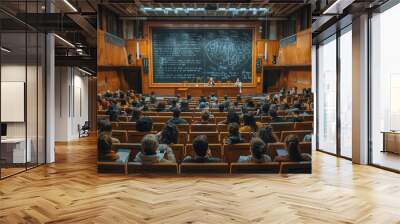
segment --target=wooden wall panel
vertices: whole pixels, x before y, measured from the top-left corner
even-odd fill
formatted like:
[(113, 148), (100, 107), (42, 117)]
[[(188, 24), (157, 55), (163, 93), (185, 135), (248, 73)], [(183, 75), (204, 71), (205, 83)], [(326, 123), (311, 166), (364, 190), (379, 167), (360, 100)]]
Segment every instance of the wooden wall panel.
[(279, 50), (278, 63), (281, 65), (310, 65), (311, 63), (311, 43), (312, 45), (311, 31), (312, 30), (308, 29), (297, 33), (297, 41), (294, 43), (280, 48)]
[(99, 71), (97, 75), (97, 90), (100, 94), (108, 90), (111, 91), (115, 91), (119, 89), (122, 90), (126, 91), (130, 89), (129, 85), (128, 84), (125, 79), (123, 74), (116, 71)]
[(105, 32), (101, 30), (97, 29), (97, 62), (98, 66), (128, 66), (128, 64), (127, 51), (125, 47), (120, 47), (116, 45), (114, 45), (105, 41)]

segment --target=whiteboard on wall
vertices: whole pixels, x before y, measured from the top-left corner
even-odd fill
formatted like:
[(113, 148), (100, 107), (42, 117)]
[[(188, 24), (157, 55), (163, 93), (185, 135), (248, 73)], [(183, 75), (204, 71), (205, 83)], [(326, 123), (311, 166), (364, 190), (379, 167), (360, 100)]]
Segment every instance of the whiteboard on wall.
[(24, 112), (25, 92), (25, 82), (1, 82), (1, 122), (24, 122)]

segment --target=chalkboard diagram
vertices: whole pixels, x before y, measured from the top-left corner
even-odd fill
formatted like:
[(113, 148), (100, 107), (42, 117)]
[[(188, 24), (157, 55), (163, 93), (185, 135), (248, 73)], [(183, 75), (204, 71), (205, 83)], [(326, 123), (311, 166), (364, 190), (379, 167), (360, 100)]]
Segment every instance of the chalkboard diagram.
[(215, 80), (224, 82), (229, 81), (234, 82), (238, 76), (244, 82), (252, 82), (252, 38), (253, 30), (249, 28), (231, 29), (200, 29), (186, 28), (182, 29), (160, 28), (152, 28), (153, 78), (153, 82), (158, 83), (193, 82), (205, 82), (209, 77), (213, 77)]
[(234, 43), (233, 40), (228, 37), (224, 38), (221, 38), (213, 40), (208, 43), (205, 48), (207, 57), (208, 57), (210, 63), (218, 66), (222, 66), (227, 68), (231, 68), (235, 69), (242, 66), (249, 60), (251, 60), (251, 49), (246, 48), (242, 43)]

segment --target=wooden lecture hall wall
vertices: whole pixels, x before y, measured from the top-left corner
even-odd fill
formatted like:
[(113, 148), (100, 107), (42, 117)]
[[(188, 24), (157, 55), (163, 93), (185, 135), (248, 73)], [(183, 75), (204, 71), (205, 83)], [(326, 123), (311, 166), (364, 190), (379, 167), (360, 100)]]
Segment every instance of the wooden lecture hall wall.
[[(123, 75), (118, 71), (122, 68), (133, 68), (138, 70), (138, 75), (142, 75), (142, 89), (143, 93), (149, 93), (153, 91), (157, 94), (168, 95), (174, 95), (178, 87), (183, 87), (183, 83), (177, 83), (173, 86), (164, 87), (155, 85), (150, 83), (151, 69), (151, 47), (149, 29), (152, 25), (159, 25), (163, 22), (156, 22), (148, 21), (144, 23), (143, 39), (137, 40), (130, 39), (124, 40), (124, 46), (120, 46), (110, 43), (105, 40), (106, 32), (100, 29), (97, 34), (98, 50), (98, 77), (97, 86), (98, 92), (103, 92), (108, 90), (113, 91), (118, 89), (125, 90), (130, 88)], [(276, 85), (289, 88), (296, 86), (300, 89), (311, 87), (311, 33), (309, 29), (298, 32), (296, 41), (281, 48), (279, 40), (269, 40), (261, 39), (260, 33), (255, 30), (253, 41), (253, 84), (244, 87), (243, 94), (255, 94), (263, 92), (263, 78), (268, 76), (268, 71), (265, 67), (284, 66), (289, 67), (281, 71), (280, 76), (280, 80), (277, 81)], [(253, 22), (226, 22), (222, 27), (237, 26), (241, 26), (238, 24), (245, 24), (244, 26), (249, 27), (253, 26), (257, 28), (261, 25), (259, 21)], [(142, 58), (149, 58), (149, 74), (144, 74), (142, 66)], [(255, 66), (255, 62), (258, 57), (262, 60), (263, 71), (260, 73), (256, 73)], [(309, 69), (289, 69), (294, 65), (309, 66)], [(173, 22), (169, 21), (164, 26), (174, 27), (177, 23), (182, 24), (182, 21)], [(203, 26), (216, 27), (216, 23), (211, 22), (203, 23)], [(272, 55), (278, 55), (277, 64), (272, 63)], [(195, 89), (194, 84), (190, 85), (186, 84), (185, 87)], [(267, 61), (264, 57), (266, 44), (267, 46)], [(128, 58), (129, 53), (133, 62), (129, 65)], [(138, 45), (140, 58), (136, 59), (137, 51)], [(199, 22), (187, 22), (186, 25), (193, 23), (199, 24)]]

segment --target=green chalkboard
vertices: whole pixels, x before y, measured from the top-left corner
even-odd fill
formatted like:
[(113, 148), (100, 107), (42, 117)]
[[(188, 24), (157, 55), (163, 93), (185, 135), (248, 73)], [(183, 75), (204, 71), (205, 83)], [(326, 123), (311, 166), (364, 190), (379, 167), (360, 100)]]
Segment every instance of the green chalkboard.
[(228, 29), (224, 28), (213, 29), (183, 28), (153, 28), (152, 29), (152, 50), (153, 82), (158, 83), (202, 82), (206, 82), (210, 76), (216, 80), (224, 82), (229, 81), (233, 82), (239, 77), (243, 83), (252, 82), (252, 53), (253, 29), (249, 28), (232, 28)]

